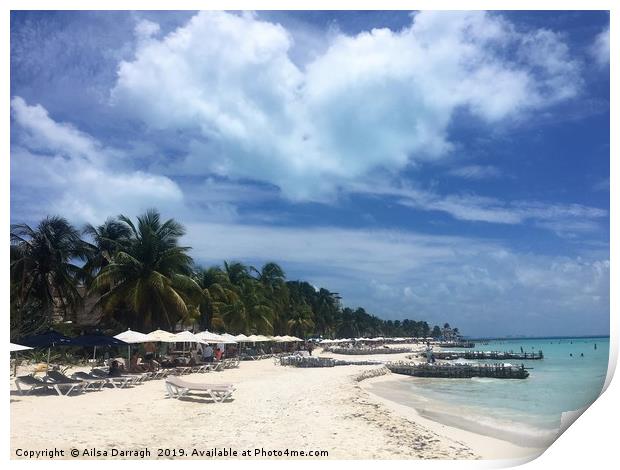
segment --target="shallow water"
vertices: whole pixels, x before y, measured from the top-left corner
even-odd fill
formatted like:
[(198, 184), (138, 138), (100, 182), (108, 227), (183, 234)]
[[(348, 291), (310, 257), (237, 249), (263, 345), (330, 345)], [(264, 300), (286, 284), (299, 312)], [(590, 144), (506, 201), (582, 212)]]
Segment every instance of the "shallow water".
[[(545, 356), (543, 360), (523, 361), (507, 361), (516, 364), (524, 363), (527, 368), (531, 367), (529, 378), (524, 380), (507, 380), (486, 378), (452, 379), (412, 378), (402, 381), (381, 382), (371, 385), (370, 390), (381, 396), (415, 408), (421, 415), (445, 424), (500, 438), (523, 446), (544, 446), (552, 442), (557, 435), (562, 413), (582, 408), (592, 403), (599, 395), (606, 377), (609, 348), (609, 338), (552, 338), (548, 339), (518, 339), (477, 342), (475, 350), (496, 351), (535, 352), (542, 350)], [(499, 361), (468, 361), (466, 362), (495, 363)]]

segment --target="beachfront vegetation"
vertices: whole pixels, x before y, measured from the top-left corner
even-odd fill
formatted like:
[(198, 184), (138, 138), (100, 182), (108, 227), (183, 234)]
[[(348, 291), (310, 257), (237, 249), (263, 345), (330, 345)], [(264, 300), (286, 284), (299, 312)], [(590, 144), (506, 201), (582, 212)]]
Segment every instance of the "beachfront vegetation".
[(47, 217), (34, 228), (24, 224), (11, 226), (11, 336), (16, 337), (41, 330), (55, 324), (76, 323), (79, 311), (98, 312), (99, 328), (119, 331), (128, 327), (144, 332), (159, 328), (171, 330), (183, 326), (220, 332), (252, 334), (339, 337), (380, 336), (441, 336), (439, 326), (431, 328), (426, 321), (402, 320), (382, 320), (361, 308), (353, 309), (343, 306), (339, 294), (301, 280), (287, 280), (285, 272), (277, 263), (270, 262), (259, 268), (236, 262), (224, 262), (219, 266), (198, 266), (190, 256), (190, 248), (179, 245), (185, 232), (183, 226), (171, 218), (163, 222), (157, 210), (149, 210), (134, 221), (126, 215), (108, 219), (100, 226), (87, 225), (81, 232), (62, 217)]

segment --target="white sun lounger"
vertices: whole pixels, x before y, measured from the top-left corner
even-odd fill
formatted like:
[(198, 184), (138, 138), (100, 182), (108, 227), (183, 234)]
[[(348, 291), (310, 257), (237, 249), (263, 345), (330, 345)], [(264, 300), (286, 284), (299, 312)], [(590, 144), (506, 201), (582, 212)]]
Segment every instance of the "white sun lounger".
[(188, 394), (190, 391), (197, 392), (203, 392), (216, 402), (222, 402), (227, 399), (230, 398), (235, 389), (231, 384), (209, 384), (189, 382), (177, 376), (172, 376), (167, 378), (165, 383), (168, 395), (171, 398), (181, 398)]
[(110, 376), (104, 371), (96, 369), (93, 369), (89, 375), (94, 378), (105, 379), (109, 383), (115, 388), (125, 388), (131, 385), (135, 385), (137, 382), (137, 378), (129, 376)]

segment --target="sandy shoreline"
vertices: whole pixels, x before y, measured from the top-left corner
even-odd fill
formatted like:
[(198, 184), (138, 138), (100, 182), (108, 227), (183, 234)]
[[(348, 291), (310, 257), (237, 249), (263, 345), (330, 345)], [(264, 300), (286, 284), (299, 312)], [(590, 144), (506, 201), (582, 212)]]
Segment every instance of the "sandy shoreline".
[[(270, 457), (264, 454), (255, 457), (256, 449), (283, 451), (327, 451), (329, 455), (317, 458), (344, 459), (445, 459), (518, 458), (531, 453), (531, 449), (520, 448), (509, 443), (442, 425), (421, 417), (412, 409), (379, 397), (366, 391), (368, 381), (397, 380), (392, 376), (379, 377), (360, 382), (355, 379), (365, 372), (382, 366), (342, 366), (331, 368), (302, 369), (276, 366), (271, 359), (242, 362), (238, 369), (185, 376), (188, 381), (235, 384), (236, 390), (233, 401), (213, 404), (196, 394), (185, 400), (166, 399), (163, 380), (156, 380), (128, 389), (110, 389), (69, 397), (47, 395), (23, 396), (17, 394), (11, 383), (11, 457), (16, 458), (17, 449), (40, 450), (54, 448), (63, 450), (68, 459), (70, 449), (79, 449), (81, 458), (103, 458), (107, 456), (82, 455), (85, 449), (108, 450), (108, 458), (123, 458), (111, 455), (111, 449), (137, 450), (148, 448), (151, 454), (145, 458), (166, 458), (158, 455), (157, 448), (183, 449), (184, 457), (190, 457), (194, 449), (203, 453), (192, 458), (209, 458), (213, 448), (237, 450), (237, 458), (244, 458), (242, 451), (248, 451), (250, 458)], [(270, 458), (295, 458), (289, 454)]]

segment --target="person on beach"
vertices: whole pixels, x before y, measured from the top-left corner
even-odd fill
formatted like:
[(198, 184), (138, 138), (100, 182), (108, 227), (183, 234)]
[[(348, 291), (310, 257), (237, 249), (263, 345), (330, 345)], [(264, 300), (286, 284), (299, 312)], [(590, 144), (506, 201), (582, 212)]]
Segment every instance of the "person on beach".
[(426, 353), (427, 359), (427, 363), (434, 363), (435, 361), (434, 355), (433, 354), (433, 350), (431, 346), (430, 347), (430, 342), (427, 342)]
[(210, 344), (206, 344), (208, 345), (203, 349), (203, 358), (204, 362), (209, 362), (207, 363), (213, 362), (213, 349)]
[(132, 354), (130, 361), (129, 368), (130, 373), (131, 372), (144, 372), (148, 369), (142, 364), (141, 358), (138, 353), (137, 351)]
[(122, 372), (120, 368), (119, 361), (115, 360), (111, 363), (108, 374), (111, 377), (118, 377), (122, 375)]
[(215, 356), (217, 361), (221, 361), (223, 354), (223, 350), (219, 347), (218, 347), (215, 352)]

